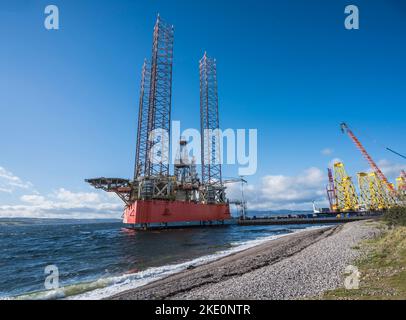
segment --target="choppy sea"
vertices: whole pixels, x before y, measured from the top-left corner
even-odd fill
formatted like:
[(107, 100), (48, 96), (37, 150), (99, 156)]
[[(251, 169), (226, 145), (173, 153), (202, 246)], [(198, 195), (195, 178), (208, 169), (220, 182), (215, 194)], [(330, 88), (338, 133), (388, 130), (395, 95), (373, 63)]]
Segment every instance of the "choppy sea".
[[(259, 244), (266, 241), (305, 229), (318, 227), (313, 225), (261, 226), (239, 226), (234, 223), (214, 227), (196, 228), (183, 227), (165, 230), (139, 231), (127, 229), (121, 222), (97, 220), (90, 221), (78, 220), (28, 219), (0, 219), (0, 299), (18, 298), (29, 299), (100, 299), (122, 291), (140, 286), (173, 273), (181, 271), (192, 265), (195, 266)], [(45, 267), (53, 265), (53, 275), (58, 272), (59, 290), (46, 290), (45, 281), (50, 274), (45, 272)]]

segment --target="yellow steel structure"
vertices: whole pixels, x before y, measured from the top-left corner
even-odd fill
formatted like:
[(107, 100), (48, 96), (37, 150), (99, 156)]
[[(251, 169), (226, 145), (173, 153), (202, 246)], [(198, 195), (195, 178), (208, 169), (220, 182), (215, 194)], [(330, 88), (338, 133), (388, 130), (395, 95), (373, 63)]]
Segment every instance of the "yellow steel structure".
[(404, 171), (403, 170), (401, 174), (397, 180), (397, 187), (398, 197), (398, 201), (400, 205), (406, 206), (406, 175)]
[(392, 196), (390, 191), (375, 172), (369, 173), (370, 194), (371, 210), (380, 211), (388, 209), (394, 205), (395, 201)]
[(365, 210), (371, 210), (371, 202), (370, 187), (370, 183), (368, 173), (362, 172), (361, 172), (357, 174), (358, 179), (359, 195), (359, 200), (360, 210), (362, 206)]
[(359, 202), (355, 187), (353, 183), (351, 178), (347, 174), (343, 162), (338, 162), (334, 164), (334, 181), (337, 193), (338, 205), (338, 211), (342, 212), (346, 212), (357, 211), (359, 208)]
[(398, 177), (396, 181), (397, 183), (397, 190), (400, 195), (405, 195), (406, 193), (406, 177), (403, 176), (403, 173), (402, 175)]

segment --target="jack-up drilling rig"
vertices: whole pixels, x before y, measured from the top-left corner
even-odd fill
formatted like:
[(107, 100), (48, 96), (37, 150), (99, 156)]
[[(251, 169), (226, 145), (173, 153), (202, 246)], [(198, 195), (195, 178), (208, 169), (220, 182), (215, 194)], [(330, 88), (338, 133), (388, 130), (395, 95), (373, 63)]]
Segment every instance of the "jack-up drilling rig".
[(208, 57), (206, 52), (200, 62), (200, 99), (202, 158), (202, 181), (199, 180), (196, 169), (195, 159), (189, 160), (186, 141), (181, 136), (174, 165), (174, 174), (170, 174), (169, 154), (170, 146), (171, 105), (174, 28), (162, 20), (158, 15), (153, 34), (152, 58), (149, 63), (146, 59), (143, 66), (139, 104), (139, 111), (134, 176), (132, 180), (115, 178), (99, 178), (85, 180), (94, 187), (117, 194), (125, 204), (123, 219), (125, 224), (147, 228), (152, 224), (164, 224), (182, 222), (218, 222), (222, 223), (231, 218), (229, 204), (225, 194), (225, 187), (221, 176), (219, 121), (217, 86), (216, 60)]

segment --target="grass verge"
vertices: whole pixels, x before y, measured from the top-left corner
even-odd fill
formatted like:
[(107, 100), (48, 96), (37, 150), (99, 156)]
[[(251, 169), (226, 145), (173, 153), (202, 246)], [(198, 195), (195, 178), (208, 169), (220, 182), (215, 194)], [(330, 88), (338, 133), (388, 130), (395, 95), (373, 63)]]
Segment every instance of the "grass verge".
[(348, 290), (343, 288), (326, 292), (321, 299), (385, 300), (402, 300), (406, 299), (406, 226), (402, 225), (385, 222), (380, 222), (380, 226), (384, 229), (381, 235), (375, 239), (366, 241), (361, 244), (360, 248), (353, 248), (367, 251), (366, 257), (353, 264), (358, 267), (361, 274), (359, 289)]

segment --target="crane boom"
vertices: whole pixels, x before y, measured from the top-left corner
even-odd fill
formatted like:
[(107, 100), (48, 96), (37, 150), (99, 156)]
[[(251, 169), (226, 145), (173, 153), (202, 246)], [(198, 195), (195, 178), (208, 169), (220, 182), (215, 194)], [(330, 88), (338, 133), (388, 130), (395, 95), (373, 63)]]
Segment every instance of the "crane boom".
[(346, 123), (342, 123), (341, 125), (341, 129), (343, 133), (347, 133), (357, 147), (361, 152), (364, 157), (368, 162), (373, 170), (379, 177), (384, 183), (391, 192), (395, 192), (395, 190), (393, 186), (388, 180), (384, 174), (379, 168), (372, 158), (368, 153), (361, 143), (358, 139), (350, 129)]

